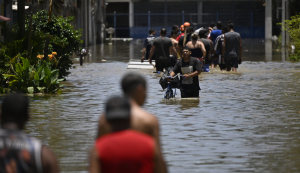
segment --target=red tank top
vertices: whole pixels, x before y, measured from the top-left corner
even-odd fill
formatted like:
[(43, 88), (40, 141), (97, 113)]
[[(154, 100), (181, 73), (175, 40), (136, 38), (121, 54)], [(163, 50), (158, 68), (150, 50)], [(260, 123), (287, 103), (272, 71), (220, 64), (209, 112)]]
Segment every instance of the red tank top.
[(153, 173), (154, 162), (154, 142), (153, 138), (145, 134), (131, 130), (123, 130), (125, 131), (116, 132), (109, 134), (97, 139), (95, 144), (97, 149), (100, 160), (101, 168), (104, 173), (120, 173), (118, 172), (127, 173)]

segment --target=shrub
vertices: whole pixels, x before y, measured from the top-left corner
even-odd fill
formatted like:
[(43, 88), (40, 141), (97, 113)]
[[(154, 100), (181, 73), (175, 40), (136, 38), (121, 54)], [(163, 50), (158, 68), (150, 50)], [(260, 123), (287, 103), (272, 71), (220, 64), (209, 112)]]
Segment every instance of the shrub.
[[(33, 20), (32, 27), (39, 32), (43, 32), (43, 33), (51, 35), (53, 37), (49, 44), (49, 52), (56, 51), (58, 55), (56, 56), (61, 57), (60, 61), (57, 67), (59, 71), (59, 77), (62, 78), (67, 76), (71, 73), (68, 71), (72, 66), (72, 61), (70, 60), (70, 56), (74, 51), (81, 50), (81, 46), (83, 42), (80, 38), (82, 33), (82, 30), (75, 30), (73, 26), (69, 23), (75, 20), (73, 16), (65, 18), (61, 16), (52, 15), (50, 22), (48, 24), (48, 12), (44, 10), (37, 13), (33, 16)], [(27, 23), (29, 23), (29, 19), (27, 19)], [(27, 24), (26, 28), (30, 27)]]
[[(59, 61), (57, 61), (55, 57), (56, 53), (54, 52), (50, 55), (48, 60), (42, 60), (43, 56), (39, 55), (37, 56), (38, 60), (37, 64), (33, 65), (30, 65), (30, 61), (28, 59), (21, 57), (20, 54), (14, 58), (9, 62), (9, 65), (11, 72), (10, 74), (2, 74), (8, 85), (9, 90), (14, 91), (21, 91), (25, 93), (31, 93), (29, 94), (38, 93), (53, 93), (57, 92), (62, 85), (58, 84), (64, 79), (58, 79), (59, 75), (59, 71), (56, 67)], [(4, 92), (2, 88), (0, 88), (0, 92)]]
[[(291, 45), (292, 43), (295, 47), (294, 53), (290, 55), (290, 57), (289, 59), (293, 61), (299, 61), (300, 59), (300, 15), (296, 15), (291, 17), (291, 20), (285, 20), (284, 27), (287, 32), (288, 30), (291, 40)], [(280, 23), (281, 24), (282, 26), (282, 23)]]

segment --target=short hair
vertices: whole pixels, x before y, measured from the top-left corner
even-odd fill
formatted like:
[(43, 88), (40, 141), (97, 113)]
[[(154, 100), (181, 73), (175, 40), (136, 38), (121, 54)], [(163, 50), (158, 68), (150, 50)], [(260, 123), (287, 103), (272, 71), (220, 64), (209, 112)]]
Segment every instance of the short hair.
[(160, 32), (161, 32), (162, 35), (166, 35), (167, 31), (167, 29), (166, 28), (162, 28)]
[(149, 34), (153, 34), (151, 33), (155, 32), (155, 29), (150, 29), (149, 32)]
[(195, 33), (194, 32), (191, 36), (191, 37), (193, 41), (197, 41), (198, 39), (198, 35)]
[(178, 27), (178, 25), (173, 25), (172, 28), (172, 30), (176, 30)]
[(2, 126), (4, 123), (15, 123), (20, 127), (26, 123), (27, 120), (28, 122), (29, 115), (28, 110), (29, 112), (29, 101), (27, 97), (19, 93), (13, 93), (15, 94), (10, 94), (6, 96), (3, 100), (2, 104), (1, 117), (1, 122)]
[(182, 51), (185, 50), (191, 51), (191, 47), (190, 49), (188, 46), (184, 46), (186, 47), (183, 47)]
[(146, 80), (140, 75), (136, 73), (128, 73), (124, 75), (121, 81), (121, 86), (124, 93), (126, 95), (133, 97), (138, 86), (141, 85), (146, 88)]
[(208, 30), (206, 29), (202, 29), (204, 30), (200, 30), (198, 35), (199, 35), (200, 38), (207, 38), (207, 36)]
[(193, 27), (188, 27), (186, 31), (188, 32), (186, 33), (194, 32), (195, 31)]
[(228, 24), (233, 23), (231, 19), (230, 21), (229, 19)]
[(228, 26), (228, 28), (233, 29), (234, 29), (234, 24), (233, 23), (229, 23)]
[(217, 27), (218, 29), (222, 29), (222, 22), (220, 21), (217, 22)]
[(178, 33), (176, 30), (172, 30), (171, 32), (171, 36)]
[(211, 22), (210, 25), (211, 29), (212, 28), (217, 25), (213, 22)]

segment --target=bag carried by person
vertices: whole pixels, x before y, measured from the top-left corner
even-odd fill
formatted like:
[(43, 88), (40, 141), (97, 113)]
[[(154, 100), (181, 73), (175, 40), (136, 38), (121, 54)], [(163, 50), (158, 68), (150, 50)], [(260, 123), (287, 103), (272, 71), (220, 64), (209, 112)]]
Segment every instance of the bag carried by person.
[[(170, 76), (170, 74), (173, 70), (173, 67), (169, 67), (164, 73), (163, 71), (164, 75), (163, 74), (159, 81), (159, 83), (161, 86), (163, 90), (167, 88), (168, 86), (168, 81), (166, 77), (166, 76)], [(170, 82), (170, 83), (172, 86), (172, 88), (180, 88), (180, 85), (179, 78), (177, 75), (177, 77), (172, 79)]]

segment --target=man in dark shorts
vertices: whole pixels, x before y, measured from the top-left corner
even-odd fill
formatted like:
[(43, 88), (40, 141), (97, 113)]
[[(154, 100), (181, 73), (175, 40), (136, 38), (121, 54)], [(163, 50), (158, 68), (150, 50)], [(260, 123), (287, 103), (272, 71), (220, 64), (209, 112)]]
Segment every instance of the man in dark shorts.
[(175, 76), (175, 74), (179, 73), (183, 75), (184, 76), (180, 78), (181, 90), (181, 98), (194, 97), (196, 98), (199, 97), (199, 92), (200, 88), (198, 75), (201, 73), (201, 66), (200, 62), (196, 58), (192, 58), (191, 56), (191, 52), (190, 48), (184, 46), (182, 56), (183, 54), (183, 58), (178, 61), (170, 75), (171, 77)]
[(228, 30), (227, 26), (224, 26), (222, 29), (222, 35), (218, 36), (215, 41), (215, 44), (214, 49), (216, 53), (215, 53), (218, 58), (220, 70), (223, 71), (221, 70), (226, 70), (225, 57), (222, 56), (223, 48), (224, 38), (224, 34), (228, 32)]
[(209, 64), (210, 66), (211, 62), (211, 58), (210, 60), (211, 53), (213, 46), (213, 44), (211, 40), (209, 39), (207, 39), (208, 30), (206, 29), (202, 29), (204, 30), (199, 31), (199, 39), (200, 37), (199, 41), (200, 41), (204, 44), (206, 51), (205, 61), (204, 64)]
[(28, 173), (59, 173), (58, 164), (56, 158), (51, 150), (47, 147), (43, 145), (40, 141), (35, 138), (29, 136), (23, 132), (26, 122), (30, 119), (29, 112), (29, 101), (27, 97), (20, 94), (10, 94), (3, 99), (0, 120), (1, 118), (0, 143), (0, 172), (7, 173), (13, 172)]
[[(143, 62), (145, 59), (148, 60), (151, 48), (153, 44), (154, 38), (155, 40), (156, 31), (154, 29), (150, 29), (149, 32), (150, 35), (144, 40), (144, 46), (142, 54), (141, 62)], [(146, 56), (145, 54), (146, 52)]]
[(228, 31), (224, 36), (223, 52), (223, 56), (225, 56), (226, 62), (225, 61), (226, 65), (227, 71), (230, 71), (232, 68), (232, 71), (236, 72), (238, 67), (239, 66), (237, 65), (242, 63), (242, 48), (241, 37), (239, 33), (235, 32), (234, 31), (234, 25), (233, 23), (229, 23), (228, 26), (229, 33)]
[(150, 136), (140, 132), (131, 129), (131, 105), (128, 97), (124, 97), (117, 96), (110, 98), (107, 102), (105, 116), (106, 120), (110, 125), (112, 129), (112, 133), (103, 136), (97, 139), (90, 154), (90, 173), (98, 173), (102, 172), (107, 173), (114, 173), (118, 172), (127, 173), (148, 173), (159, 172), (164, 173), (163, 163), (159, 155), (159, 151), (154, 139)]
[(174, 47), (170, 38), (166, 37), (167, 31), (165, 28), (162, 28), (160, 32), (160, 37), (154, 39), (153, 45), (151, 49), (149, 58), (149, 62), (152, 66), (152, 60), (154, 52), (155, 50), (156, 70), (156, 71), (160, 71), (162, 72), (164, 68), (167, 69), (167, 68), (172, 66), (172, 64), (170, 56), (170, 52), (172, 52), (173, 56), (174, 54), (177, 60), (177, 55), (175, 47)]
[[(216, 38), (221, 35), (222, 35), (222, 22), (220, 21), (218, 21), (216, 27), (217, 25), (217, 29), (213, 30), (210, 34), (210, 39), (212, 40), (213, 44), (214, 47), (216, 43), (215, 42)], [(213, 49), (212, 53), (213, 54), (211, 65), (213, 69), (218, 63), (219, 65), (218, 56), (219, 54), (218, 49), (216, 53)]]

